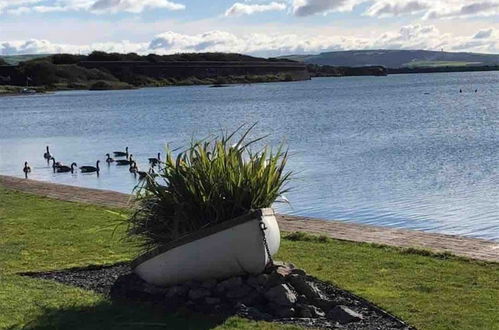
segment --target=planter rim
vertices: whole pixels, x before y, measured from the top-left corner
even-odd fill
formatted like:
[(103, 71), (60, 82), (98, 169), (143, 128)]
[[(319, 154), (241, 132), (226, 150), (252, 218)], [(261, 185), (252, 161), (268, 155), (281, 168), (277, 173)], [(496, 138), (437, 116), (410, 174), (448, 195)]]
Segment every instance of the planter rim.
[(170, 250), (175, 248), (203, 238), (211, 235), (255, 219), (256, 218), (266, 216), (271, 216), (275, 215), (273, 208), (260, 208), (262, 209), (252, 210), (248, 213), (212, 226), (207, 227), (186, 235), (176, 240), (170, 242), (160, 247), (153, 249), (142, 254), (132, 261), (131, 264), (132, 269), (135, 268), (144, 262)]

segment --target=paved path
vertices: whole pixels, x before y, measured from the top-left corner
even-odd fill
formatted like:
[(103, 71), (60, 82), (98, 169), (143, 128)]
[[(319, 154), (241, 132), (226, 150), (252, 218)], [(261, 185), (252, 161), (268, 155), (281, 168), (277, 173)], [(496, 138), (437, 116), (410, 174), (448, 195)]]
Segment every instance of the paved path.
[[(488, 261), (499, 262), (499, 243), (492, 241), (458, 236), (429, 233), (417, 231), (357, 224), (338, 221), (328, 221), (303, 217), (278, 215), (279, 227), (284, 231), (297, 231), (327, 235), (333, 238), (350, 241), (375, 243), (393, 246), (423, 248), (438, 252), (446, 251), (459, 256)], [(131, 205), (131, 199), (129, 195), (111, 191), (99, 190), (49, 183), (0, 175), (0, 186), (12, 189), (36, 194), (63, 200), (88, 203), (112, 207), (127, 207)]]

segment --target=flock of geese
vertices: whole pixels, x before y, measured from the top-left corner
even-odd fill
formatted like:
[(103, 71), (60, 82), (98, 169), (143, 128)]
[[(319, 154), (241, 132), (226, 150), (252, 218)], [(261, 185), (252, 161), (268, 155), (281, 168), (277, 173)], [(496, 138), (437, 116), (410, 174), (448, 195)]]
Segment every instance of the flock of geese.
[[(129, 172), (138, 175), (139, 179), (144, 179), (148, 174), (152, 174), (154, 171), (154, 167), (159, 165), (161, 161), (159, 152), (156, 157), (148, 158), (150, 166), (151, 166), (149, 172), (140, 171), (135, 160), (133, 159), (133, 155), (129, 153), (128, 147), (126, 147), (124, 151), (117, 151), (113, 152), (113, 156), (117, 158), (123, 158), (121, 159), (113, 159), (108, 152), (106, 155), (106, 163), (109, 165), (114, 163), (118, 166), (129, 166)], [(52, 154), (50, 152), (48, 145), (43, 156), (48, 165), (51, 161), (54, 173), (74, 173), (78, 166), (75, 162), (68, 166), (56, 161)], [(98, 177), (100, 170), (100, 160), (97, 160), (95, 166), (79, 166), (81, 173), (96, 173)], [(25, 178), (28, 178), (28, 174), (31, 173), (31, 168), (26, 160), (24, 164), (23, 171), (25, 175)]]

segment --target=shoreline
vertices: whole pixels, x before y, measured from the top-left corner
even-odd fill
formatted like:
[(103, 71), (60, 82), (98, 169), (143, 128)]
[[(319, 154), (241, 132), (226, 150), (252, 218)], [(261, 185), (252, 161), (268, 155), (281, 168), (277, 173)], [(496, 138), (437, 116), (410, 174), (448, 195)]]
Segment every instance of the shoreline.
[[(291, 232), (304, 232), (314, 234), (325, 235), (334, 239), (356, 242), (378, 244), (404, 248), (413, 248), (427, 250), (438, 253), (448, 253), (465, 258), (498, 263), (499, 259), (499, 243), (491, 240), (452, 235), (432, 233), (420, 231), (351, 223), (335, 220), (327, 220), (278, 214), (277, 219), (282, 231)], [(123, 208), (130, 207), (132, 203), (132, 195), (106, 190), (101, 190), (65, 185), (0, 175), (0, 187), (66, 201), (76, 202), (116, 208)]]

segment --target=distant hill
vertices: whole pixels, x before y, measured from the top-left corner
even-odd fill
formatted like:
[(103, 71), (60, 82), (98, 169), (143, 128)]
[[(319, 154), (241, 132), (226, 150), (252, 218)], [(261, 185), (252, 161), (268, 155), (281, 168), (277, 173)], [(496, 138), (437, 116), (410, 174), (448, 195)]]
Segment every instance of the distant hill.
[(0, 60), (2, 60), (9, 65), (16, 65), (21, 62), (28, 61), (49, 56), (49, 54), (32, 54), (28, 55), (0, 55)]
[(460, 53), (437, 51), (413, 50), (357, 50), (355, 51), (343, 51), (327, 52), (316, 55), (296, 55), (282, 56), (281, 58), (303, 62), (310, 64), (357, 67), (364, 66), (383, 66), (389, 68), (404, 68), (453, 67), (470, 66), (499, 65), (499, 54), (487, 54), (458, 52)]

